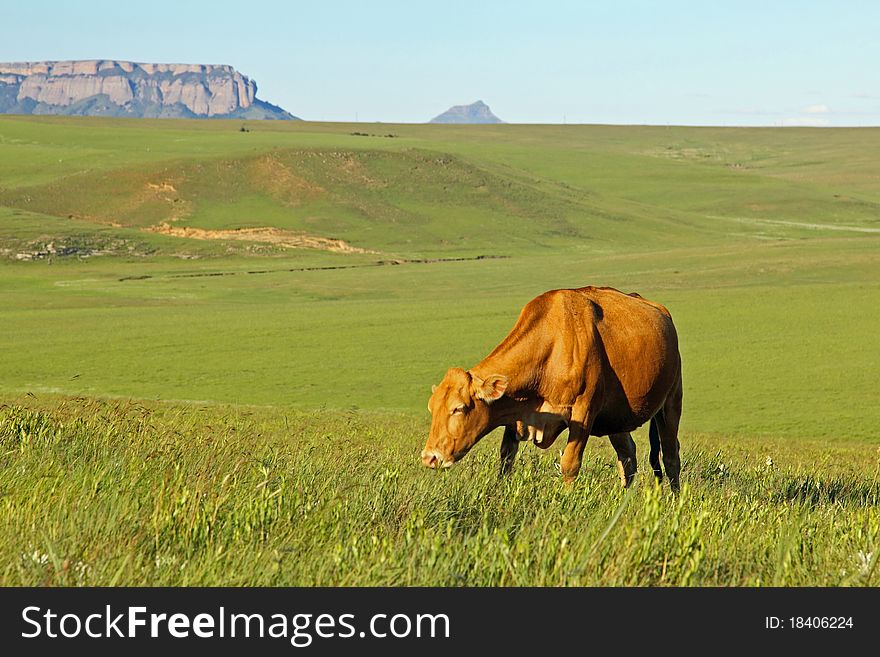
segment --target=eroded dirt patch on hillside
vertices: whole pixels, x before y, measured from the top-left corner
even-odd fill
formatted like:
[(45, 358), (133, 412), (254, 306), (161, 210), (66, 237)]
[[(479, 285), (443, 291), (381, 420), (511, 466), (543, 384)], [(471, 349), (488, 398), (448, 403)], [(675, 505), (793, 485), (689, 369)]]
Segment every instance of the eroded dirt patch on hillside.
[(181, 226), (173, 226), (164, 222), (156, 226), (149, 227), (143, 230), (170, 236), (204, 240), (231, 240), (266, 243), (275, 245), (285, 248), (309, 248), (341, 253), (374, 254), (378, 252), (352, 246), (343, 240), (290, 232), (282, 229), (270, 227), (245, 228), (222, 230), (212, 230)]

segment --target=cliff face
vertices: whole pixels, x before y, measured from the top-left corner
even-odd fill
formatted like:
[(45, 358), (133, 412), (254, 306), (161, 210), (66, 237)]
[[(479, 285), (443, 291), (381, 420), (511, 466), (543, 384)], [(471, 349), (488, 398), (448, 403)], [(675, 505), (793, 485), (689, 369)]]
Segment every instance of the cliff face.
[(257, 84), (228, 65), (151, 64), (108, 60), (0, 63), (0, 113), (45, 114), (75, 114), (117, 116), (293, 119), (292, 114), (256, 98)]

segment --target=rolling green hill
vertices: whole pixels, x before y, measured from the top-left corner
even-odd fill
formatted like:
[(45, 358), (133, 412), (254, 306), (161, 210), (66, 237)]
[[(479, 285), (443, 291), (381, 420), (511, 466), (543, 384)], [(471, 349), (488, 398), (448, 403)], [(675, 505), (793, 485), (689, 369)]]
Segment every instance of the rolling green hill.
[[(0, 386), (11, 392), (41, 391), (304, 406), (421, 409), (424, 393), (449, 365), (474, 363), (503, 337), (526, 300), (549, 288), (608, 283), (655, 298), (670, 307), (682, 333), (689, 404), (684, 423), (695, 430), (835, 438), (876, 436), (871, 390), (877, 366), (876, 343), (880, 183), (869, 157), (878, 130), (742, 129), (580, 126), (465, 126), (279, 123), (241, 123), (13, 117), (0, 119), (0, 240), (7, 335)], [(303, 236), (344, 240), (350, 252), (284, 246)], [(280, 232), (268, 241), (235, 230), (269, 228)]]
[[(0, 398), (2, 583), (31, 584), (870, 584), (876, 566), (880, 344), (880, 129), (749, 129), (583, 126), (464, 126), (0, 117)], [(556, 480), (554, 453), (523, 449), (522, 464), (506, 483), (495, 478), (497, 436), (488, 436), (464, 462), (442, 475), (424, 470), (416, 459), (428, 432), (427, 396), (448, 367), (474, 365), (506, 335), (524, 303), (545, 290), (591, 284), (636, 291), (669, 307), (680, 333), (685, 391), (682, 442), (685, 491), (676, 503), (658, 495), (645, 474), (633, 496), (619, 493), (607, 440), (591, 439), (582, 478), (568, 491)], [(644, 455), (647, 438), (641, 429), (635, 436)]]

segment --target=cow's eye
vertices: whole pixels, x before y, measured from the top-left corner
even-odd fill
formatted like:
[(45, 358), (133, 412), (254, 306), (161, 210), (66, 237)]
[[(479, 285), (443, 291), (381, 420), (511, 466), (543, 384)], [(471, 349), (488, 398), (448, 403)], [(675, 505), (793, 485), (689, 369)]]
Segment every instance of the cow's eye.
[(466, 408), (464, 404), (457, 406), (451, 410), (451, 414), (453, 415), (463, 413), (465, 409)]

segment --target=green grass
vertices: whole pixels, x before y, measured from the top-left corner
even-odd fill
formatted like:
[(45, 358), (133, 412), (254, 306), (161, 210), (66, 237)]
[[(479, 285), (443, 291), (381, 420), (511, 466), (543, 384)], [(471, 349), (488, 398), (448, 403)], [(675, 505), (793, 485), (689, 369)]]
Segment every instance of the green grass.
[[(241, 134), (241, 122), (0, 117), (0, 398), (10, 404), (0, 411), (0, 545), (4, 583), (17, 584), (828, 584), (868, 584), (877, 579), (859, 559), (876, 552), (880, 404), (876, 404), (880, 315), (880, 172), (871, 154), (880, 144), (880, 130), (735, 129), (584, 126), (432, 126), (254, 122)], [(525, 302), (549, 288), (608, 284), (658, 301), (669, 307), (678, 328), (684, 365), (683, 447), (686, 489), (677, 501), (643, 477), (631, 496), (618, 489), (607, 439), (593, 439), (583, 475), (570, 489), (560, 485), (552, 455), (526, 449), (513, 478), (498, 481), (496, 435), (450, 472), (429, 473), (416, 460), (427, 434), (427, 394), (449, 366), (473, 366), (504, 337)], [(164, 223), (212, 230), (267, 226), (345, 241), (372, 252), (348, 254), (239, 241), (183, 239), (143, 230)], [(396, 138), (352, 136), (359, 130)]]
[[(290, 272), (291, 262), (216, 262), (204, 271), (183, 260), (173, 270), (97, 258), (87, 263), (20, 263), (3, 265), (0, 287), (9, 304), (1, 312), (6, 340), (0, 344), (0, 388), (8, 393), (39, 392), (152, 399), (190, 399), (245, 404), (422, 411), (430, 388), (450, 365), (472, 366), (504, 337), (525, 302), (546, 289), (590, 282), (616, 285), (658, 300), (669, 306), (681, 334), (686, 399), (684, 425), (687, 430), (723, 434), (877, 440), (880, 410), (874, 402), (878, 354), (875, 328), (880, 322), (880, 265), (871, 239), (771, 243), (711, 250), (691, 249), (628, 256), (553, 256)], [(346, 256), (333, 255), (319, 267), (350, 262)], [(228, 276), (191, 276), (224, 271)]]
[(677, 499), (643, 473), (629, 492), (620, 489), (607, 440), (594, 440), (576, 485), (562, 485), (552, 455), (524, 448), (513, 475), (503, 480), (497, 476), (497, 439), (490, 438), (454, 471), (427, 472), (416, 458), (426, 422), (408, 415), (359, 412), (323, 414), (236, 408), (163, 406), (81, 400), (58, 403), (27, 398), (0, 411), (4, 477), (0, 517), (0, 551), (4, 556), (0, 580), (7, 585), (510, 585), (876, 585), (876, 550), (880, 521), (873, 507), (880, 501), (880, 458), (877, 451), (804, 443), (794, 457), (781, 442), (754, 441), (721, 447), (711, 438), (692, 437), (686, 444), (683, 491)]

